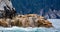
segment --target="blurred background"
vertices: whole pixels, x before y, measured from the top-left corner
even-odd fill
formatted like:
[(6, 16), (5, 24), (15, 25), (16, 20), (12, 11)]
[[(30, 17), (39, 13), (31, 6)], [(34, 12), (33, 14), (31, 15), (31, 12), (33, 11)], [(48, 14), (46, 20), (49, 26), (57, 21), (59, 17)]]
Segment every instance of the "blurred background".
[(11, 0), (13, 5), (16, 9), (17, 13), (22, 14), (37, 14), (41, 16), (43, 16), (48, 19), (60, 19), (60, 0)]

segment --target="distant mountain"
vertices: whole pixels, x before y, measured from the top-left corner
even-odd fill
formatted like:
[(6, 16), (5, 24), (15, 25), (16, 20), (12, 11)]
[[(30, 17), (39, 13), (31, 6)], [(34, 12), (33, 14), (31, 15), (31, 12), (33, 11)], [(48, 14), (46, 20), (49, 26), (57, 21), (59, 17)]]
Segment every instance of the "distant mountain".
[(16, 9), (17, 13), (24, 14), (36, 14), (46, 17), (44, 18), (49, 18), (47, 19), (51, 18), (54, 19), (52, 18), (56, 19), (56, 18), (60, 19), (60, 0), (11, 0), (13, 4), (13, 5)]

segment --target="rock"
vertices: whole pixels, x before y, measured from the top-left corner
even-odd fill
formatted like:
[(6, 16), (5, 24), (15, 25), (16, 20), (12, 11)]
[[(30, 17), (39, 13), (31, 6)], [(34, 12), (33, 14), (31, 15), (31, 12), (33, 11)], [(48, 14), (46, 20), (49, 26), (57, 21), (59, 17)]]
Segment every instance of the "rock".
[(12, 19), (8, 18), (4, 20), (9, 24), (9, 27), (11, 27), (11, 20)]
[(43, 27), (53, 27), (51, 22), (50, 22), (47, 20), (43, 20), (45, 19), (41, 20), (38, 20), (37, 23), (39, 28), (40, 26)]
[(5, 18), (11, 18), (15, 16), (16, 12), (12, 7), (12, 10), (6, 8), (8, 7), (4, 7), (5, 11)]
[(17, 21), (13, 20), (11, 20), (11, 26), (16, 26)]
[(29, 23), (30, 23), (27, 18), (23, 18), (22, 21), (22, 26), (25, 27), (29, 27)]
[(34, 26), (35, 22), (33, 19), (33, 17), (29, 17), (28, 21), (29, 20), (30, 27), (35, 27), (35, 24)]
[(20, 25), (24, 27), (28, 27), (28, 18), (22, 16), (22, 17), (18, 19), (19, 21), (18, 27), (19, 25), (20, 27)]
[(4, 20), (5, 19), (0, 19), (0, 26), (7, 27), (9, 27), (9, 23)]
[[(24, 27), (49, 27), (47, 28), (52, 27), (53, 27), (52, 23), (48, 21), (48, 20), (41, 16), (34, 14), (28, 14), (26, 15), (18, 15), (14, 17), (12, 18), (14, 19), (7, 18), (6, 17), (4, 21), (4, 19), (0, 19), (0, 26), (6, 27), (10, 26), (9, 27), (15, 26)], [(32, 17), (32, 15), (33, 15), (33, 16)]]
[[(47, 19), (45, 19), (45, 18), (36, 14), (19, 15), (15, 17), (14, 20), (15, 20), (14, 22), (16, 26), (19, 26), (19, 27), (53, 27), (52, 23), (48, 21)], [(17, 21), (15, 22), (15, 21)]]
[(11, 1), (7, 0), (0, 0), (0, 18), (13, 18), (11, 17), (15, 16), (16, 12), (12, 5)]
[[(18, 17), (14, 18), (15, 19), (10, 22), (12, 22), (11, 25), (14, 26), (14, 25), (17, 26), (22, 27), (20, 26), (24, 27), (28, 27), (29, 23), (28, 20), (29, 19), (25, 17), (25, 19), (23, 16), (21, 17), (16, 16)], [(15, 21), (14, 22), (14, 20), (15, 20)]]
[(29, 14), (25, 16), (29, 17), (38, 17), (38, 15), (36, 14)]

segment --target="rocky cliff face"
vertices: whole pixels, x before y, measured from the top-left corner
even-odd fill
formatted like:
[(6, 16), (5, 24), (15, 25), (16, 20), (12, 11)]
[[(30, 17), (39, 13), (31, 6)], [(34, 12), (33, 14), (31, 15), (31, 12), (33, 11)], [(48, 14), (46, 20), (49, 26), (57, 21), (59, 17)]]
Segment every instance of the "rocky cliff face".
[(7, 0), (0, 0), (0, 18), (8, 18), (6, 17), (10, 18), (14, 16), (12, 15), (15, 15), (15, 11), (16, 12), (13, 6), (12, 5), (11, 1)]

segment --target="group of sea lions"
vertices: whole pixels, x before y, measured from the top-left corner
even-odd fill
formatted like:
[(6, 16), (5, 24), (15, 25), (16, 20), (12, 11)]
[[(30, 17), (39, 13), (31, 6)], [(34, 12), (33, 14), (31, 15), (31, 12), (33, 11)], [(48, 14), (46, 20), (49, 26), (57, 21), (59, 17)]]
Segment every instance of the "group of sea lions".
[(17, 15), (14, 17), (11, 18), (13, 19), (7, 18), (1, 18), (0, 21), (0, 26), (7, 27), (17, 26), (20, 27), (53, 27), (52, 23), (48, 21), (48, 20), (43, 17), (36, 14), (29, 14), (25, 15)]

